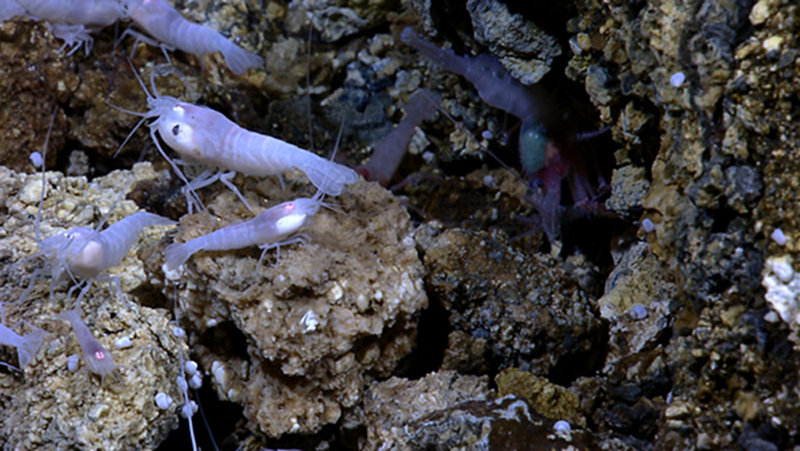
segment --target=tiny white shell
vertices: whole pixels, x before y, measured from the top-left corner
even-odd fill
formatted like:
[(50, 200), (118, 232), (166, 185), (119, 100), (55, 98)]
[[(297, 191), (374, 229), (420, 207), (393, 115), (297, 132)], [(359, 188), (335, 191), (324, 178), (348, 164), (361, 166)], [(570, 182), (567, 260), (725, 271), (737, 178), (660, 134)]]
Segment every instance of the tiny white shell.
[(42, 154), (37, 151), (35, 151), (30, 154), (30, 160), (34, 167), (39, 168), (41, 167), (44, 161), (43, 160)]
[(686, 79), (686, 77), (684, 73), (680, 72), (675, 72), (670, 78), (670, 84), (674, 87), (678, 88), (678, 87), (682, 86)]
[(79, 360), (80, 362), (80, 356), (76, 354), (72, 354), (74, 355), (70, 355), (67, 359), (67, 367), (70, 372), (74, 372), (78, 370)]
[(188, 404), (184, 404), (182, 408), (181, 409), (181, 416), (185, 418), (189, 418), (189, 417), (193, 416), (193, 414), (197, 412), (198, 408), (197, 404), (193, 401), (189, 401), (189, 403)]
[(155, 397), (155, 402), (158, 408), (164, 410), (170, 407), (173, 401), (171, 397), (167, 394), (163, 392), (158, 392)]
[(559, 420), (554, 424), (553, 429), (558, 432), (567, 432), (571, 430), (571, 426), (567, 421), (563, 420)]
[(785, 245), (787, 240), (786, 237), (785, 233), (779, 228), (777, 228), (772, 232), (771, 237), (773, 241), (780, 245)]
[(196, 373), (192, 376), (191, 376), (188, 382), (189, 387), (193, 389), (198, 389), (202, 386), (202, 382), (203, 378), (201, 373)]
[(318, 327), (320, 322), (318, 317), (313, 310), (308, 310), (299, 321), (300, 325), (303, 326), (303, 333), (307, 333), (315, 331)]
[(189, 377), (193, 376), (197, 371), (198, 369), (198, 365), (195, 361), (191, 360), (187, 360), (184, 365), (184, 368), (186, 372)]
[(126, 336), (118, 339), (114, 342), (114, 347), (118, 349), (124, 349), (132, 347), (132, 342), (130, 338)]

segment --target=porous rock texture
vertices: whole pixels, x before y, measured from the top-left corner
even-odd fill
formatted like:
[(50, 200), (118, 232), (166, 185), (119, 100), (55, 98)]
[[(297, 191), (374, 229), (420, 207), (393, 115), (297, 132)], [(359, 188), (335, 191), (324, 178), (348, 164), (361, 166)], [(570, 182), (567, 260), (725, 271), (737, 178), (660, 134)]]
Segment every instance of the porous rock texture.
[[(42, 270), (42, 256), (30, 258), (38, 249), (34, 236), (35, 224), (42, 184), (41, 174), (21, 174), (0, 166), (0, 225), (0, 245), (5, 263), (0, 270), (0, 299), (3, 303), (6, 327), (24, 321), (13, 328), (16, 333), (27, 333), (35, 326), (47, 332), (43, 345), (33, 360), (22, 372), (4, 371), (0, 374), (0, 404), (4, 413), (0, 418), (0, 441), (10, 449), (65, 449), (72, 448), (118, 450), (156, 447), (178, 423), (177, 404), (165, 410), (157, 408), (153, 400), (156, 393), (164, 392), (177, 400), (181, 396), (174, 381), (178, 373), (178, 346), (185, 346), (171, 331), (169, 310), (141, 306), (133, 293), (147, 286), (142, 261), (130, 252), (120, 265), (107, 271), (121, 281), (122, 297), (107, 283), (95, 283), (80, 305), (84, 321), (100, 343), (110, 350), (118, 370), (103, 380), (84, 369), (71, 373), (67, 367), (67, 356), (81, 353), (77, 339), (67, 323), (56, 318), (57, 313), (74, 306), (75, 295), (67, 299), (68, 283), (57, 283), (44, 275), (35, 282), (25, 300), (22, 295), (36, 273)], [(41, 237), (46, 238), (78, 226), (93, 227), (111, 210), (107, 223), (113, 223), (138, 210), (136, 204), (121, 198), (136, 181), (152, 180), (161, 176), (148, 164), (140, 164), (132, 171), (118, 171), (89, 183), (85, 177), (66, 177), (56, 172), (47, 172), (47, 192), (41, 214)], [(137, 245), (162, 240), (166, 227), (145, 228)], [(15, 348), (3, 347), (2, 360), (16, 365)], [(120, 338), (128, 338), (133, 346), (118, 350), (112, 345)]]
[[(178, 303), (197, 334), (242, 337), (247, 351), (237, 354), (234, 349), (215, 346), (199, 337), (195, 350), (206, 368), (211, 368), (219, 397), (244, 404), (244, 413), (253, 426), (272, 437), (291, 432), (310, 432), (339, 419), (342, 409), (360, 402), (365, 385), (377, 378), (388, 376), (399, 360), (409, 352), (414, 342), (418, 314), (428, 304), (422, 281), (422, 265), (414, 247), (413, 232), (407, 213), (385, 189), (362, 180), (348, 187), (343, 195), (331, 200), (336, 211), (322, 208), (302, 230), (309, 236), (307, 244), (291, 244), (280, 248), (280, 259), (271, 251), (258, 268), (259, 250), (256, 246), (236, 252), (199, 252), (186, 263), (180, 276), (171, 274), (164, 292)], [(219, 221), (204, 213), (182, 217), (178, 241), (188, 240), (240, 219), (251, 219), (251, 215), (231, 193), (225, 192), (208, 204), (208, 210), (225, 220)], [(269, 198), (269, 206), (298, 197), (310, 197), (314, 191), (303, 175), (294, 175), (283, 191), (275, 178), (247, 182), (245, 190), (257, 206), (260, 198)], [(154, 277), (160, 277), (161, 268), (153, 264)]]

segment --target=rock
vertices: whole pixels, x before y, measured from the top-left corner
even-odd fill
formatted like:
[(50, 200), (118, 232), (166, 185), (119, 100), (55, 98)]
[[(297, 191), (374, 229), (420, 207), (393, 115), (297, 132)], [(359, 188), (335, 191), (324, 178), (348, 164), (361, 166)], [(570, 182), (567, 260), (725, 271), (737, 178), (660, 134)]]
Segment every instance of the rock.
[(647, 243), (639, 242), (632, 245), (617, 256), (617, 265), (608, 276), (604, 295), (597, 300), (601, 316), (610, 321), (610, 346), (609, 361), (614, 361), (626, 356), (654, 348), (667, 331), (673, 319), (674, 311), (677, 307), (672, 304), (678, 288), (665, 276), (665, 270), (651, 252)]
[[(231, 252), (200, 252), (187, 261), (175, 287), (165, 286), (164, 293), (180, 305), (199, 344), (195, 347), (204, 366), (213, 369), (215, 387), (220, 398), (242, 404), (252, 427), (274, 437), (287, 433), (312, 432), (338, 420), (342, 410), (360, 402), (365, 384), (388, 375), (413, 346), (419, 312), (428, 303), (421, 280), (423, 269), (416, 252), (408, 214), (384, 188), (361, 180), (332, 202), (338, 212), (321, 208), (305, 231), (310, 237), (307, 244), (282, 246), (279, 260), (270, 252), (261, 268), (256, 266), (261, 251), (255, 247)], [(223, 221), (202, 213), (182, 217), (177, 240), (184, 241), (237, 221), (253, 217), (224, 186), (225, 191), (208, 204), (208, 209)], [(302, 174), (291, 178), (285, 191), (274, 177), (256, 184), (250, 181), (242, 191), (261, 209), (263, 195), (273, 203), (313, 194), (313, 188)], [(246, 353), (203, 341), (201, 335), (212, 336), (216, 333), (239, 342)], [(159, 260), (152, 261), (148, 268), (152, 278), (164, 279)]]
[[(68, 324), (56, 318), (56, 314), (66, 309), (75, 300), (67, 297), (69, 284), (52, 282), (47, 276), (37, 280), (23, 301), (22, 295), (35, 273), (41, 276), (41, 257), (29, 258), (36, 252), (35, 221), (41, 189), (41, 174), (25, 175), (0, 166), (0, 184), (5, 187), (0, 244), (10, 262), (0, 270), (0, 295), (4, 301), (5, 327), (24, 320), (26, 327), (40, 327), (48, 332), (43, 346), (21, 375), (7, 372), (0, 374), (0, 401), (6, 407), (0, 421), (0, 437), (5, 445), (21, 450), (38, 449), (95, 448), (113, 450), (155, 448), (178, 423), (177, 406), (166, 410), (157, 409), (153, 396), (163, 391), (175, 399), (183, 399), (175, 383), (179, 370), (178, 346), (186, 345), (171, 333), (171, 313), (166, 309), (145, 307), (137, 304), (137, 294), (149, 286), (143, 270), (143, 262), (131, 251), (119, 266), (109, 269), (108, 273), (119, 278), (122, 297), (111, 284), (95, 282), (80, 305), (84, 320), (99, 342), (111, 352), (118, 369), (103, 381), (87, 371), (70, 372), (67, 367), (67, 356), (80, 353), (79, 345)], [(135, 204), (121, 198), (135, 181), (150, 180), (159, 177), (150, 164), (139, 164), (131, 171), (118, 171), (88, 183), (85, 177), (67, 177), (55, 172), (47, 172), (48, 188), (41, 215), (41, 235), (45, 238), (77, 226), (93, 226), (111, 210), (107, 223), (113, 223), (138, 209)], [(155, 243), (164, 237), (165, 227), (150, 227), (143, 232), (138, 243)], [(122, 349), (114, 348), (113, 343), (122, 336), (130, 338), (132, 346)]]
[(601, 354), (594, 347), (605, 334), (603, 323), (596, 317), (586, 294), (556, 261), (540, 254), (525, 255), (510, 247), (502, 237), (491, 236), (484, 232), (475, 232), (459, 229), (448, 229), (437, 235), (422, 228), (416, 233), (429, 273), (426, 282), (432, 300), (440, 303), (449, 314), (451, 326), (476, 338), (486, 339), (491, 358), (502, 367), (515, 366), (541, 375), (554, 373), (567, 380), (581, 373), (593, 371)]
[(402, 432), (406, 427), (433, 413), (454, 407), (466, 401), (486, 401), (491, 397), (492, 391), (488, 389), (488, 378), (484, 377), (459, 375), (451, 370), (429, 374), (418, 380), (409, 380), (393, 377), (385, 381), (373, 384), (365, 394), (363, 406), (357, 413), (357, 422), (367, 425), (367, 441), (363, 449), (397, 449), (403, 445), (408, 445), (408, 436)]
[(536, 376), (530, 373), (514, 368), (507, 368), (499, 373), (495, 378), (498, 389), (498, 396), (502, 397), (511, 394), (526, 400), (535, 411), (553, 421), (566, 420), (571, 424), (586, 428), (586, 421), (582, 414), (578, 397), (576, 393), (565, 387), (559, 386), (550, 382), (545, 378)]
[(569, 431), (559, 434), (554, 422), (548, 420), (534, 412), (525, 401), (512, 395), (488, 401), (471, 401), (432, 413), (397, 431), (404, 440), (398, 440), (397, 449), (470, 449), (481, 450), (504, 449), (532, 449), (581, 450), (592, 449), (594, 445), (590, 434)]
[(497, 57), (514, 78), (526, 85), (537, 83), (550, 69), (553, 59), (563, 53), (555, 38), (547, 34), (520, 14), (512, 14), (505, 3), (494, 0), (467, 0), (467, 9), (471, 17), (476, 41), (489, 49), (492, 54)]

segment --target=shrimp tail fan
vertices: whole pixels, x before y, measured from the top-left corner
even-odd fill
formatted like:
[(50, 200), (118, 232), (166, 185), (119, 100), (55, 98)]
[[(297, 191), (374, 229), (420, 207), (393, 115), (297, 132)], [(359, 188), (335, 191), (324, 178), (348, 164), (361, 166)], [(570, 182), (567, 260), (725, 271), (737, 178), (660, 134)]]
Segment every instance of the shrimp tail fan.
[(43, 343), (45, 332), (43, 329), (35, 329), (34, 331), (27, 334), (22, 337), (22, 343), (17, 348), (18, 361), (20, 368), (27, 366), (32, 360)]
[(201, 249), (191, 241), (184, 243), (175, 243), (168, 246), (164, 251), (167, 267), (171, 269), (176, 269), (182, 265), (196, 252)]
[(355, 183), (359, 177), (357, 172), (350, 168), (341, 164), (330, 161), (313, 154), (309, 154), (303, 156), (300, 162), (295, 166), (299, 169), (304, 172), (309, 179), (316, 187), (327, 195), (334, 196), (340, 195), (345, 185)]
[(264, 62), (263, 58), (256, 54), (243, 49), (230, 41), (226, 40), (226, 43), (221, 50), (226, 63), (232, 72), (237, 75), (242, 75), (249, 69), (263, 66)]

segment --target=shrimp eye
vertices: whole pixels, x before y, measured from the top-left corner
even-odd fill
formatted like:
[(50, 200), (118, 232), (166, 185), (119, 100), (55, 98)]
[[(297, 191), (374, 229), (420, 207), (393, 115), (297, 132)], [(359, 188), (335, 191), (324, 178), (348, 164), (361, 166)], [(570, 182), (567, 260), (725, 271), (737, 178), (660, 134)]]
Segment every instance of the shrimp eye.
[(181, 125), (177, 124), (171, 129), (172, 133), (174, 136), (178, 136), (180, 132), (180, 126)]

